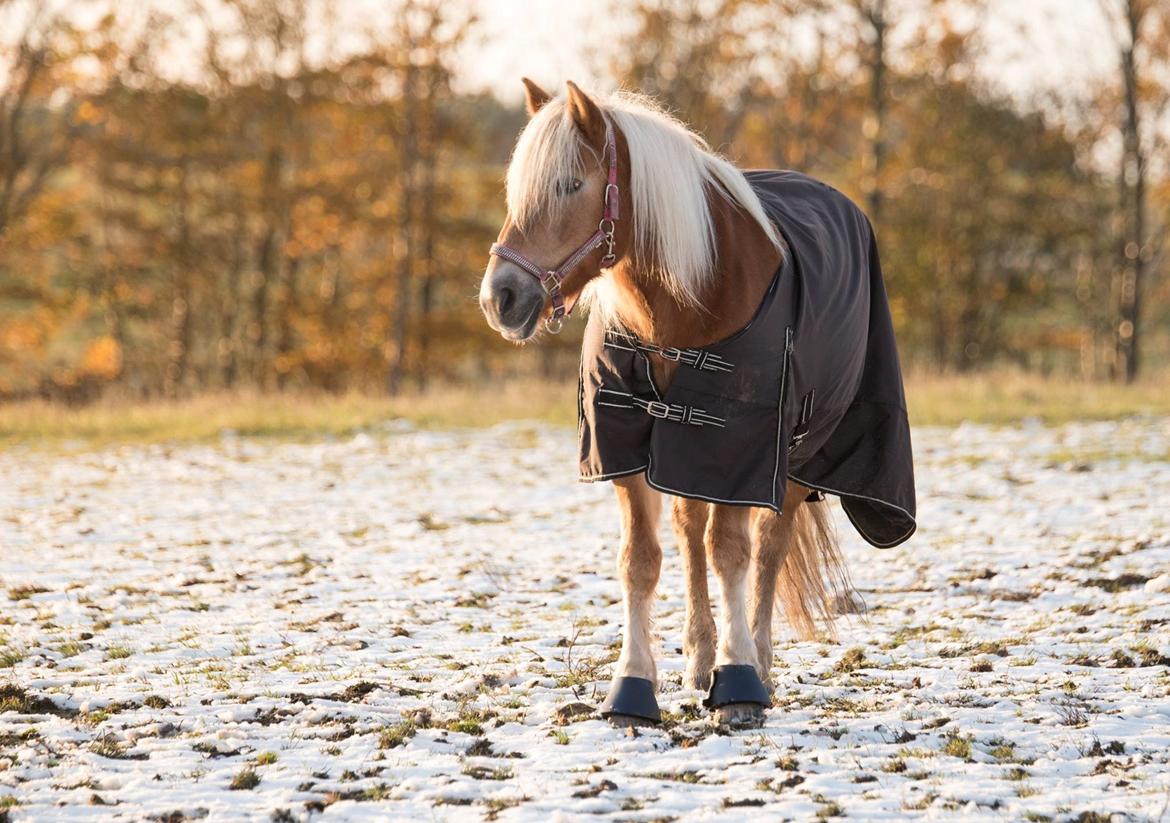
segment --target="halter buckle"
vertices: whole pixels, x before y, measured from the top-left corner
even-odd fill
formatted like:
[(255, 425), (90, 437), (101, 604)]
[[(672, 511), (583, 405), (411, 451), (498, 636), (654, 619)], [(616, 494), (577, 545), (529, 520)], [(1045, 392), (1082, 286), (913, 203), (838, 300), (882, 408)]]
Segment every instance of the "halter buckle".
[(551, 316), (545, 320), (546, 330), (551, 334), (555, 335), (560, 333), (563, 327), (563, 317)]
[(683, 353), (680, 349), (673, 347), (662, 347), (657, 353), (664, 359), (669, 361), (678, 362), (680, 361)]
[(555, 296), (560, 290), (561, 282), (556, 272), (550, 270), (545, 273), (545, 275), (539, 278), (539, 282), (546, 293), (551, 296)]

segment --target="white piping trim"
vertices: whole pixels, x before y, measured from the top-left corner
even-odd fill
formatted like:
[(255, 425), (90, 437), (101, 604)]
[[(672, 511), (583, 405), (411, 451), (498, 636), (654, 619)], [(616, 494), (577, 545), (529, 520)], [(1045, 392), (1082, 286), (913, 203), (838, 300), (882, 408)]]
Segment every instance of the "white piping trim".
[(613, 472), (601, 475), (579, 475), (578, 480), (581, 482), (588, 482), (605, 481), (623, 477), (646, 471), (648, 467), (648, 464), (638, 468)]
[(892, 542), (884, 543), (872, 540), (865, 531), (854, 519), (846, 508), (845, 512), (847, 517), (860, 534), (872, 545), (878, 548), (889, 548), (905, 541), (917, 531), (917, 519), (903, 508), (887, 501), (865, 495), (845, 492), (814, 484), (796, 477), (790, 473), (787, 478), (811, 489), (833, 494), (839, 498), (851, 498), (868, 501), (890, 507), (902, 513), (910, 520), (913, 525), (905, 534)]
[[(749, 500), (730, 500), (691, 493), (687, 493), (666, 486), (654, 480), (651, 475), (653, 462), (651, 456), (646, 465), (637, 468), (599, 475), (579, 475), (579, 482), (601, 482), (645, 472), (648, 485), (657, 491), (685, 498), (716, 504), (759, 507), (769, 509), (778, 514), (782, 514), (782, 504)], [(917, 519), (903, 508), (887, 501), (865, 495), (845, 492), (809, 482), (789, 473), (786, 478), (810, 489), (835, 495), (839, 498), (852, 498), (880, 504), (894, 509), (905, 515), (912, 523), (911, 529), (891, 542), (881, 542), (873, 539), (844, 506), (842, 506), (848, 519), (854, 527), (869, 544), (879, 549), (893, 547), (907, 541), (917, 530)]]
[(689, 499), (695, 499), (710, 503), (719, 504), (767, 508), (773, 511), (779, 511), (773, 503), (747, 500), (727, 500), (696, 494), (688, 494), (667, 487), (658, 483), (651, 478), (652, 460), (647, 469), (647, 483), (656, 490)]
[(776, 503), (783, 436), (783, 422), (784, 405), (787, 395), (787, 388), (790, 364), (792, 353), (791, 347), (794, 334), (791, 325), (786, 325), (785, 330), (785, 347), (783, 355), (780, 385), (780, 395), (777, 410), (777, 427), (773, 477), (772, 482), (772, 494), (775, 507), (778, 511), (782, 509), (782, 504)]

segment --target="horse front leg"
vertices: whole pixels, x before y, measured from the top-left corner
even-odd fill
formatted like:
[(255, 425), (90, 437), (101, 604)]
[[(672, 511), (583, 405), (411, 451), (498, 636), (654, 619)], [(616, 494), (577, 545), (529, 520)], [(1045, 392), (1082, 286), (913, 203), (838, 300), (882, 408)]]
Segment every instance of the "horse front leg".
[(706, 537), (707, 551), (721, 584), (720, 621), (714, 677), (707, 704), (714, 712), (717, 722), (740, 726), (761, 725), (770, 698), (758, 674), (757, 648), (749, 623), (747, 603), (747, 587), (751, 556), (750, 521), (751, 509), (714, 504), (707, 524)]
[(684, 625), (683, 648), (687, 663), (683, 681), (684, 687), (705, 691), (710, 688), (716, 653), (715, 645), (716, 631), (708, 591), (705, 533), (711, 506), (704, 502), (675, 496), (672, 501), (672, 524), (683, 563), (687, 597)]
[(646, 722), (657, 722), (660, 718), (654, 694), (656, 687), (656, 668), (651, 631), (651, 607), (661, 568), (662, 553), (657, 536), (657, 525), (661, 509), (661, 495), (649, 487), (642, 475), (615, 480), (615, 489), (621, 510), (621, 542), (618, 560), (618, 570), (623, 592), (625, 623), (621, 653), (616, 664), (609, 694), (601, 708), (601, 714), (616, 725), (628, 725)]

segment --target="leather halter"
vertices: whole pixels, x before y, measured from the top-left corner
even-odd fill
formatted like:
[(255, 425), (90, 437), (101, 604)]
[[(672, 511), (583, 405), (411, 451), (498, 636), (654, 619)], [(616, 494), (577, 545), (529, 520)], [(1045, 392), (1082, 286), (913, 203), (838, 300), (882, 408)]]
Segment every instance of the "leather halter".
[(604, 208), (603, 215), (594, 234), (556, 268), (551, 270), (545, 270), (514, 249), (501, 243), (493, 243), (489, 253), (513, 263), (537, 279), (551, 299), (553, 313), (545, 322), (549, 332), (555, 334), (561, 330), (564, 317), (571, 313), (575, 303), (566, 308), (561, 287), (571, 271), (594, 250), (605, 243), (606, 253), (601, 260), (602, 266), (615, 262), (614, 243), (615, 221), (619, 218), (619, 195), (616, 140), (612, 123), (608, 115), (602, 113), (606, 129), (606, 140), (604, 151), (608, 166), (607, 183), (604, 194)]

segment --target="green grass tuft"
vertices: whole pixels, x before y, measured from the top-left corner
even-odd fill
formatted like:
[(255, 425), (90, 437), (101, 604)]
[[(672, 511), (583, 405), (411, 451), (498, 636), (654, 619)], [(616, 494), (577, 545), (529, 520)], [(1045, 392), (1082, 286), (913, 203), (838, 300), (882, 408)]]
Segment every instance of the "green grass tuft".
[(969, 738), (956, 735), (950, 735), (942, 748), (942, 752), (950, 756), (970, 761), (972, 753), (972, 744)]
[(49, 592), (49, 589), (41, 586), (27, 584), (11, 588), (8, 591), (9, 599), (16, 602), (27, 600), (35, 595)]
[(417, 732), (417, 725), (412, 721), (406, 721), (383, 729), (379, 737), (379, 749), (392, 749), (406, 744)]
[(234, 775), (229, 785), (229, 790), (249, 790), (253, 789), (260, 784), (261, 778), (252, 767), (246, 767)]

